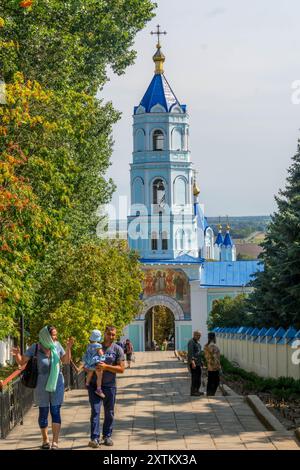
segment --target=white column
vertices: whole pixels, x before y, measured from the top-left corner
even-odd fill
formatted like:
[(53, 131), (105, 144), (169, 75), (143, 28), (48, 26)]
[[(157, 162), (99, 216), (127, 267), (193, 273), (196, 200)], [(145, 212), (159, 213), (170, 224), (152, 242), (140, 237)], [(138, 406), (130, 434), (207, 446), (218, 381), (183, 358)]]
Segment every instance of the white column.
[(194, 281), (190, 281), (191, 305), (191, 311), (192, 325), (193, 331), (200, 330), (202, 334), (201, 343), (202, 347), (207, 341), (207, 336), (208, 332), (207, 323), (207, 288), (200, 288), (200, 283), (199, 279)]

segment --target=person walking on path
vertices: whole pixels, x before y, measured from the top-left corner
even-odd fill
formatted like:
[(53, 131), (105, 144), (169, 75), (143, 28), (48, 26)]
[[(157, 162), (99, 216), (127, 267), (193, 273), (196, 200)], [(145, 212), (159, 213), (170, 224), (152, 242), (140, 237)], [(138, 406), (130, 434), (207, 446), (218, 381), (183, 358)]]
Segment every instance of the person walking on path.
[[(114, 419), (114, 410), (116, 398), (116, 374), (120, 373), (124, 373), (125, 367), (125, 363), (124, 352), (122, 348), (114, 342), (116, 337), (116, 328), (113, 326), (107, 326), (104, 335), (104, 340), (102, 344), (102, 348), (106, 359), (105, 363), (101, 363), (96, 366), (96, 369), (103, 370), (102, 388), (105, 395), (103, 401), (95, 392), (97, 387), (96, 380), (96, 374), (94, 374), (88, 388), (89, 400), (91, 408), (91, 416), (90, 420), (91, 432), (90, 436), (89, 447), (96, 448), (102, 443), (107, 446), (113, 446), (112, 436)], [(104, 419), (102, 437), (100, 442), (100, 414), (102, 401), (104, 408)]]
[(214, 332), (210, 332), (208, 335), (208, 342), (204, 348), (204, 352), (205, 358), (207, 362), (208, 378), (207, 385), (207, 396), (214, 396), (220, 383), (220, 372), (221, 368), (220, 359), (220, 351), (216, 344), (216, 336)]
[(205, 394), (201, 391), (200, 393), (201, 379), (202, 355), (201, 344), (200, 346), (201, 331), (194, 331), (192, 339), (188, 343), (188, 364), (191, 374), (191, 396), (200, 396)]
[(128, 368), (131, 368), (131, 364), (132, 358), (134, 351), (133, 346), (130, 340), (128, 338), (125, 343), (124, 350), (124, 354), (125, 352)]
[[(46, 326), (39, 331), (39, 342), (30, 346), (26, 351), (24, 355), (21, 355), (19, 347), (12, 349), (12, 353), (15, 357), (18, 365), (23, 366), (28, 362), (31, 357), (37, 356), (38, 374), (37, 385), (34, 391), (34, 402), (39, 408), (39, 416), (38, 421), (43, 440), (41, 448), (45, 450), (58, 448), (58, 440), (61, 427), (61, 420), (60, 409), (63, 402), (64, 394), (64, 379), (61, 370), (60, 363), (69, 364), (71, 359), (71, 349), (74, 343), (72, 337), (67, 341), (66, 352), (57, 340), (57, 329), (53, 326)], [(49, 406), (52, 420), (52, 445), (50, 446), (48, 435), (48, 424)]]

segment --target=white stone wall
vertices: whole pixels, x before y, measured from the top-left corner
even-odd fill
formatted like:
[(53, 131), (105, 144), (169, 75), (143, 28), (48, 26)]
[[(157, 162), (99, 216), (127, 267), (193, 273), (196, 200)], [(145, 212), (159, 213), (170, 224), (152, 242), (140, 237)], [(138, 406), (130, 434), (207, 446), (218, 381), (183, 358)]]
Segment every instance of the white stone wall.
[(13, 356), (12, 356), (10, 351), (13, 346), (13, 339), (9, 337), (1, 341), (0, 342), (0, 365), (3, 366), (7, 365), (7, 361), (8, 362), (12, 363), (13, 359)]
[(250, 339), (240, 340), (242, 339), (224, 337), (217, 335), (217, 343), (222, 353), (228, 360), (236, 362), (242, 369), (253, 372), (263, 377), (271, 377), (275, 378), (284, 377), (292, 377), (297, 380), (300, 380), (300, 349), (292, 346), (294, 344), (270, 344), (264, 339), (260, 342), (251, 341)]
[(199, 280), (195, 280), (190, 282), (191, 302), (191, 309), (192, 327), (193, 331), (200, 330), (202, 334), (201, 341), (200, 340), (202, 347), (207, 341), (207, 336), (208, 332), (207, 325), (207, 288), (199, 288)]

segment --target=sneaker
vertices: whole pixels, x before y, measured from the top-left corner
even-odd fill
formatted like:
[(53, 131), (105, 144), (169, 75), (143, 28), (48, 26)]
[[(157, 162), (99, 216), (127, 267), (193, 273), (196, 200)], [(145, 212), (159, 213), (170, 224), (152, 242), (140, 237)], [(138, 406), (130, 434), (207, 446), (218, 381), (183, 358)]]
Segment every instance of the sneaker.
[(196, 392), (192, 392), (191, 395), (192, 396), (201, 396), (205, 394), (203, 392), (195, 391)]
[(94, 440), (89, 441), (88, 446), (92, 448), (98, 448), (99, 446), (100, 445), (98, 440), (96, 439), (92, 439)]
[(112, 437), (104, 437), (103, 440), (104, 445), (109, 446), (113, 446), (113, 442), (111, 438)]

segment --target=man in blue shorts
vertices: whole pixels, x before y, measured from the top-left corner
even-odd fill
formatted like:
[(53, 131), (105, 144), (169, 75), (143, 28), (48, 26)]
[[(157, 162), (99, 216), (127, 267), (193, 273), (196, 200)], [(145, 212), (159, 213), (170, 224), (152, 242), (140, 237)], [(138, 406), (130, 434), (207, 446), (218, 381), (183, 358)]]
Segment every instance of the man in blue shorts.
[[(97, 387), (96, 382), (96, 373), (93, 377), (88, 388), (90, 407), (91, 405), (91, 433), (89, 446), (96, 449), (102, 443), (107, 446), (112, 446), (113, 442), (111, 437), (113, 431), (114, 413), (114, 409), (116, 397), (116, 374), (120, 373), (124, 373), (125, 367), (125, 362), (124, 353), (121, 347), (114, 342), (116, 335), (116, 328), (113, 326), (107, 326), (104, 335), (104, 340), (102, 343), (102, 347), (105, 358), (105, 363), (101, 363), (96, 366), (99, 370), (103, 370), (102, 388), (106, 398), (103, 399), (95, 393)], [(104, 411), (103, 437), (100, 442), (100, 413), (102, 400), (103, 401)]]

